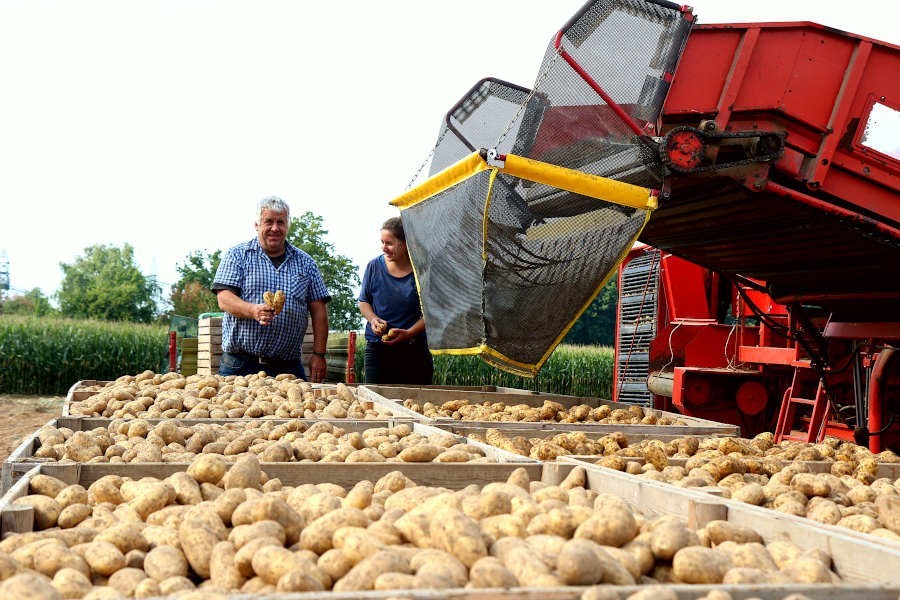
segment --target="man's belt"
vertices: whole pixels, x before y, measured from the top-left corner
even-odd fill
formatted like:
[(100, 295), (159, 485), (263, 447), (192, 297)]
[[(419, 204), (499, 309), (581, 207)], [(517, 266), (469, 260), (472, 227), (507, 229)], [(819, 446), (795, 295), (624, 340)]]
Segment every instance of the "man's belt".
[(259, 356), (241, 352), (232, 352), (228, 353), (245, 360), (248, 360), (256, 362), (261, 365), (271, 365), (275, 366), (290, 365), (296, 365), (301, 359), (283, 359), (275, 357)]

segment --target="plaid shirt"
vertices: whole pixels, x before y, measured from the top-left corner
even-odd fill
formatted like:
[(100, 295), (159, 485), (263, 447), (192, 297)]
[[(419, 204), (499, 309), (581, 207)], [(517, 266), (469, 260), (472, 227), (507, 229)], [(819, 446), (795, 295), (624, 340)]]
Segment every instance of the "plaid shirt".
[(226, 312), (222, 328), (222, 351), (232, 353), (243, 353), (286, 360), (300, 360), (303, 340), (307, 328), (309, 303), (315, 301), (327, 301), (331, 299), (316, 263), (309, 255), (287, 242), (285, 261), (277, 269), (260, 246), (257, 237), (249, 241), (230, 248), (221, 261), (213, 283), (240, 289), (240, 297), (245, 301), (256, 304), (263, 303), (263, 292), (283, 290), (285, 294), (285, 304), (282, 312), (268, 325), (264, 327), (254, 320), (237, 318)]

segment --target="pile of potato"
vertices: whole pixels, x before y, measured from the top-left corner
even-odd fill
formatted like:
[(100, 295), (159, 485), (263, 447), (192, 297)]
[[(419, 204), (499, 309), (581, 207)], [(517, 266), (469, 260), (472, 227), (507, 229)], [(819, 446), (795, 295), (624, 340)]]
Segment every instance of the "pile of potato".
[(230, 462), (249, 453), (266, 462), (492, 462), (478, 445), (466, 443), (463, 438), (447, 432), (423, 434), (414, 431), (411, 424), (402, 424), (391, 427), (372, 427), (361, 431), (349, 431), (326, 421), (317, 421), (311, 424), (298, 420), (277, 423), (261, 420), (249, 423), (201, 424), (185, 425), (174, 419), (152, 424), (143, 419), (115, 419), (108, 426), (86, 431), (77, 431), (45, 425), (36, 432), (40, 445), (33, 454), (35, 458), (48, 461), (99, 463), (121, 463), (144, 462), (188, 463), (201, 454), (212, 454)]
[(547, 400), (539, 407), (522, 404), (507, 404), (501, 401), (474, 403), (467, 399), (463, 398), (436, 405), (430, 402), (421, 403), (417, 400), (407, 399), (403, 401), (403, 406), (431, 418), (450, 418), (465, 421), (588, 423), (608, 424), (686, 425), (685, 421), (663, 414), (659, 411), (629, 404), (624, 408), (614, 408), (609, 405), (594, 407), (582, 404), (567, 408), (558, 402)]
[[(659, 441), (655, 452), (646, 452), (643, 456), (645, 462), (630, 461), (619, 455), (606, 456), (596, 461), (599, 465), (682, 487), (715, 487), (720, 489), (725, 497), (830, 524), (900, 542), (900, 479), (877, 478), (878, 458), (862, 448), (853, 454), (858, 459), (834, 461), (831, 473), (813, 473), (806, 463), (798, 461), (786, 462), (768, 455), (762, 459), (733, 452), (723, 454), (722, 450), (699, 451), (685, 461), (684, 466), (668, 465)], [(718, 442), (727, 450), (730, 443), (727, 438)]]
[(253, 418), (318, 418), (381, 419), (391, 416), (388, 410), (360, 403), (350, 388), (340, 382), (333, 390), (316, 388), (292, 375), (286, 374), (271, 377), (262, 372), (248, 376), (193, 375), (186, 377), (176, 373), (156, 374), (150, 370), (135, 376), (126, 375), (102, 387), (96, 394), (71, 404), (69, 412), (72, 416), (83, 416), (123, 418), (177, 418), (198, 419)]
[[(36, 532), (9, 535), (0, 544), (0, 598), (106, 598), (159, 596), (212, 598), (239, 591), (248, 594), (329, 590), (346, 592), (376, 590), (617, 585), (784, 583), (836, 583), (841, 580), (830, 568), (830, 557), (820, 551), (804, 551), (787, 541), (764, 542), (755, 531), (718, 520), (695, 532), (675, 517), (648, 519), (617, 496), (585, 489), (585, 470), (576, 467), (558, 486), (529, 481), (525, 469), (516, 469), (506, 481), (454, 490), (417, 485), (398, 470), (374, 482), (361, 481), (350, 489), (331, 484), (287, 486), (263, 473), (255, 455), (246, 455), (229, 467), (218, 456), (203, 454), (188, 469), (161, 480), (148, 477), (138, 480), (108, 474), (86, 488), (40, 474), (30, 480), (30, 493), (12, 504), (32, 508)], [(586, 588), (583, 598), (603, 598), (607, 587)]]

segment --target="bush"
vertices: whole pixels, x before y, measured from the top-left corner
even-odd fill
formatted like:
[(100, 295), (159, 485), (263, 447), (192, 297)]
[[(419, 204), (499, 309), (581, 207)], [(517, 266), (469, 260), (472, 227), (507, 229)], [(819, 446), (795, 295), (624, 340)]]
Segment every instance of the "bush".
[[(539, 374), (534, 379), (514, 375), (492, 367), (476, 356), (434, 355), (435, 374), (433, 380), (433, 385), (462, 386), (473, 386), (490, 385), (538, 391), (556, 394), (603, 398), (609, 400), (612, 396), (612, 376), (614, 364), (613, 348), (607, 347), (560, 345), (554, 351)], [(356, 382), (364, 383), (364, 339), (361, 334), (357, 339), (357, 351), (355, 359)]]
[(166, 370), (167, 336), (168, 329), (164, 326), (71, 319), (4, 316), (0, 318), (0, 393), (64, 395), (79, 379), (112, 380), (122, 375), (138, 373), (148, 369), (160, 372)]

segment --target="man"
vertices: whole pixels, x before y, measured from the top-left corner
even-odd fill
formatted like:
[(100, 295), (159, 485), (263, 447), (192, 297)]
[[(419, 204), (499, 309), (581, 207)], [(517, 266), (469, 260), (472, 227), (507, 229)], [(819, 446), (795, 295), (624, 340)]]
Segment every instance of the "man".
[[(328, 330), (327, 302), (331, 299), (315, 261), (307, 254), (286, 241), (290, 221), (288, 204), (275, 196), (265, 198), (258, 203), (255, 227), (258, 237), (229, 249), (219, 265), (212, 288), (217, 295), (219, 307), (226, 313), (223, 322), (222, 356), (219, 369), (219, 375), (246, 375), (262, 371), (270, 375), (292, 373), (301, 378), (307, 379), (301, 360), (302, 342), (311, 316), (313, 331), (313, 354), (310, 361), (309, 381), (321, 382), (326, 374), (325, 354)], [(264, 293), (280, 291), (285, 294), (283, 309), (279, 312), (264, 301)]]

